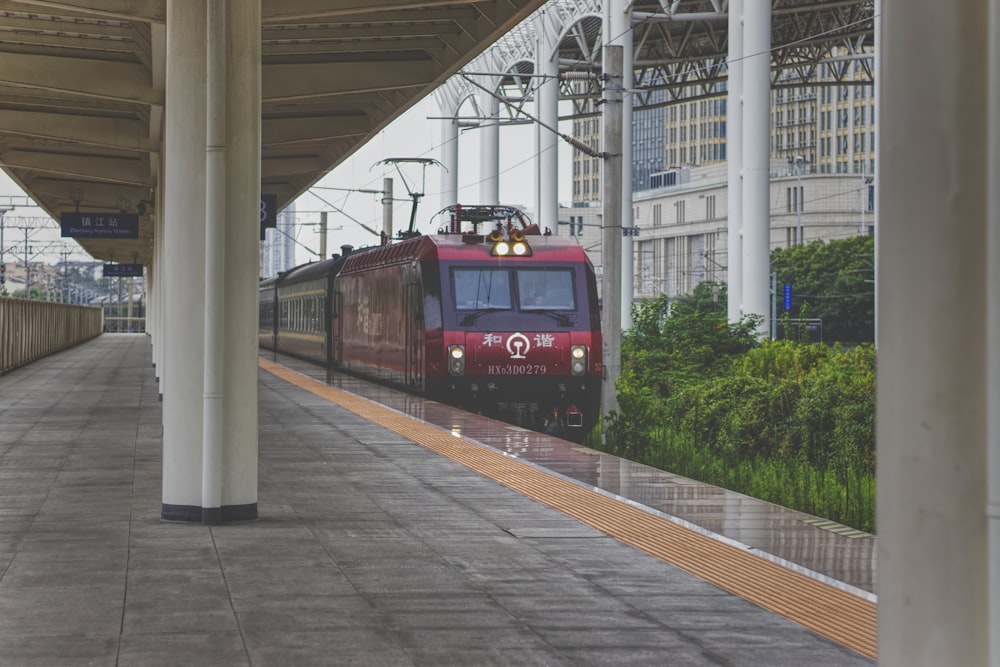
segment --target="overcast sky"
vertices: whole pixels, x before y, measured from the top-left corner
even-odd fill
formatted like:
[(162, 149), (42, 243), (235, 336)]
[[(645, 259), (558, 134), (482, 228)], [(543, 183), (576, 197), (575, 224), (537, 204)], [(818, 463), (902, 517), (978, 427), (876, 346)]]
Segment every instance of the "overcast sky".
[[(300, 263), (314, 259), (319, 247), (318, 223), (321, 211), (327, 211), (329, 228), (328, 251), (333, 252), (345, 242), (355, 246), (371, 245), (379, 240), (348, 216), (376, 230), (382, 229), (382, 196), (348, 191), (354, 189), (381, 189), (385, 175), (393, 178), (394, 198), (399, 200), (394, 207), (394, 229), (398, 230), (408, 225), (411, 206), (406, 187), (393, 166), (376, 164), (383, 159), (421, 157), (442, 160), (440, 111), (433, 95), (424, 99), (320, 181), (313, 191), (324, 200), (307, 193), (296, 200), (296, 220), (302, 226), (298, 229), (296, 259)], [(532, 124), (501, 127), (500, 148), (500, 203), (535, 207), (535, 138)], [(431, 222), (433, 214), (441, 209), (442, 169), (434, 166), (426, 168), (426, 183), (422, 182), (422, 168), (413, 164), (400, 166), (411, 188), (425, 193), (418, 206), (416, 228), (424, 234), (437, 229)], [(459, 141), (459, 201), (468, 204), (480, 204), (479, 132), (472, 128), (461, 133)], [(89, 258), (72, 239), (60, 239), (58, 222), (50, 219), (40, 224), (42, 228), (31, 234), (32, 251), (36, 252), (47, 247), (53, 250), (40, 258), (52, 264), (59, 260), (58, 249), (64, 245), (77, 249), (70, 258), (83, 260)], [(571, 189), (571, 155), (569, 146), (560, 140), (559, 202), (569, 204)], [(7, 202), (6, 195), (24, 196), (23, 192), (0, 170), (0, 207)], [(35, 218), (45, 215), (41, 209), (20, 207), (6, 215), (6, 225), (17, 225), (20, 215)], [(3, 242), (9, 253), (17, 242), (23, 247), (23, 231), (7, 228)], [(568, 123), (559, 129), (569, 133)], [(335, 211), (341, 208), (347, 215)]]
[[(443, 162), (440, 111), (432, 95), (419, 103), (316, 185), (313, 192), (367, 226), (377, 230), (382, 228), (382, 207), (380, 195), (322, 189), (332, 188), (381, 190), (384, 176), (393, 177), (394, 199), (401, 200), (394, 205), (393, 226), (396, 231), (408, 226), (411, 207), (406, 188), (394, 166), (377, 164), (386, 158), (432, 158)], [(500, 202), (506, 204), (519, 205), (532, 209), (535, 204), (535, 136), (534, 125), (502, 126), (500, 140)], [(328, 226), (343, 229), (329, 232), (328, 249), (331, 253), (343, 243), (359, 246), (375, 243), (379, 240), (347, 216), (333, 212), (331, 206), (306, 193), (296, 201), (296, 217), (302, 223), (317, 223), (322, 210), (328, 211)], [(426, 168), (426, 184), (422, 183), (422, 168), (411, 164), (399, 166), (411, 189), (425, 193), (419, 204), (416, 219), (416, 229), (425, 234), (436, 230), (431, 217), (442, 208), (442, 167), (431, 166)], [(469, 129), (459, 135), (459, 201), (468, 204), (480, 204), (481, 172), (478, 129)], [(560, 140), (559, 202), (569, 204), (571, 190), (571, 148)], [(318, 227), (302, 227), (299, 240), (318, 250)], [(311, 253), (299, 247), (297, 259), (307, 261)], [(471, 116), (471, 110), (463, 109), (462, 116)], [(561, 131), (571, 131), (568, 124)]]

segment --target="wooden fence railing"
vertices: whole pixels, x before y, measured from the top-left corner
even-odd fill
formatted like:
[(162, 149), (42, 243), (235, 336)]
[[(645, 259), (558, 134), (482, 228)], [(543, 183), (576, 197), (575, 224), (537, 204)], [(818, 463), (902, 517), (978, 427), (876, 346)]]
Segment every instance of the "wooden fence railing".
[(0, 297), (0, 374), (12, 369), (102, 334), (103, 324), (103, 314), (101, 308), (42, 301), (7, 298)]

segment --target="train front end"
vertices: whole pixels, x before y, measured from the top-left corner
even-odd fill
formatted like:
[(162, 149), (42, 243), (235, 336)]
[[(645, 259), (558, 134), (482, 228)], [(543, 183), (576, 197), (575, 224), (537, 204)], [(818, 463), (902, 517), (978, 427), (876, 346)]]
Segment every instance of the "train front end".
[(580, 442), (599, 419), (602, 370), (601, 335), (594, 270), (582, 249), (570, 239), (537, 234), (510, 224), (497, 226), (487, 234), (468, 234), (438, 242), (441, 272), (444, 360), (435, 382), (442, 399), (505, 420)]

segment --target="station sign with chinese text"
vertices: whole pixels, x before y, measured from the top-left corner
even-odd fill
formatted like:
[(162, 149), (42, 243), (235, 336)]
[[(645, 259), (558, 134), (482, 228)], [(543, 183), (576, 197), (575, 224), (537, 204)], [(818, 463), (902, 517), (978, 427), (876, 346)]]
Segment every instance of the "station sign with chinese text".
[(103, 264), (103, 275), (105, 278), (114, 277), (141, 277), (143, 274), (143, 264)]
[(139, 215), (132, 213), (111, 213), (65, 212), (60, 215), (61, 236), (75, 238), (139, 239)]

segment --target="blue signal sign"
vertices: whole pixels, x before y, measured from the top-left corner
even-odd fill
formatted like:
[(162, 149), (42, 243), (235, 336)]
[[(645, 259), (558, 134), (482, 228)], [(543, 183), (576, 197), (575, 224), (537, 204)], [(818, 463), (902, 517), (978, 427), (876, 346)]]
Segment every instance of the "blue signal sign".
[(783, 301), (783, 307), (784, 311), (790, 311), (792, 308), (792, 284), (784, 284)]

